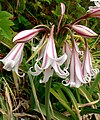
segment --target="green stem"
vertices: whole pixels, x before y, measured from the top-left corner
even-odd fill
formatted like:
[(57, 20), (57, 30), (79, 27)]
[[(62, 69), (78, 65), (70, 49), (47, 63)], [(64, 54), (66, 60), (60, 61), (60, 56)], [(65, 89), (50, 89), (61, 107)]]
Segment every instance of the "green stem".
[(47, 120), (51, 120), (50, 108), (49, 103), (50, 92), (51, 84), (51, 79), (49, 79), (49, 81), (44, 85), (46, 85), (45, 88), (45, 108), (46, 112)]
[(38, 109), (42, 116), (43, 120), (45, 120), (45, 118), (40, 107), (39, 102), (37, 96), (35, 87), (33, 81), (33, 79), (29, 71), (28, 70), (28, 74), (31, 85), (33, 94), (34, 96), (35, 102)]

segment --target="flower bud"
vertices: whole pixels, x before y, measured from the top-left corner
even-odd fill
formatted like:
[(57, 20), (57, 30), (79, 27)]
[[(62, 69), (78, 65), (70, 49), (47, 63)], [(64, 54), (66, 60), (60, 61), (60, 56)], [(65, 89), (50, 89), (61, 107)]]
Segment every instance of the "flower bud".
[(97, 37), (99, 35), (97, 34), (93, 31), (87, 27), (82, 25), (69, 25), (72, 29), (80, 35), (88, 38), (89, 37)]
[(20, 32), (13, 38), (13, 42), (16, 43), (25, 43), (32, 39), (33, 38), (42, 30), (44, 30), (44, 28), (38, 28), (40, 29), (36, 29), (24, 30)]

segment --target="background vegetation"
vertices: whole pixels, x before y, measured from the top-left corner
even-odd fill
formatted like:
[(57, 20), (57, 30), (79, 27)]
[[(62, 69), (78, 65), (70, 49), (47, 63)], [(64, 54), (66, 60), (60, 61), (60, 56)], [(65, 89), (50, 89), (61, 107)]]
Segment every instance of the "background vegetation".
[[(19, 32), (23, 30), (32, 28), (39, 24), (45, 24), (49, 26), (53, 23), (57, 26), (61, 15), (60, 10), (60, 3), (63, 2), (66, 6), (66, 13), (64, 16), (63, 24), (67, 24), (70, 23), (87, 12), (89, 5), (94, 5), (88, 0), (32, 0), (0, 0), (0, 58), (2, 58), (7, 55), (7, 54), (13, 46), (12, 42), (12, 38)], [(39, 102), (40, 106), (43, 113), (45, 116), (45, 105), (44, 107), (45, 99), (45, 84), (40, 84), (38, 80), (44, 76), (31, 77), (27, 72), (30, 65), (34, 65), (36, 57), (30, 62), (26, 65), (25, 63), (31, 55), (32, 51), (30, 50), (31, 42), (25, 46), (24, 51), (24, 58), (23, 62), (20, 67), (20, 71), (21, 70), (27, 73), (24, 78), (20, 78), (13, 72), (8, 72), (2, 68), (3, 64), (0, 63), (0, 120), (19, 120), (23, 118), (27, 120), (43, 119), (40, 112), (37, 108), (36, 97), (37, 95)], [(56, 120), (71, 120), (78, 119), (78, 115), (79, 111), (83, 119), (98, 120), (100, 119), (100, 82), (100, 74), (98, 74), (96, 78), (89, 84), (84, 85), (79, 88), (74, 88), (66, 87), (61, 84), (61, 79), (56, 76), (53, 77), (52, 83), (50, 91), (50, 99), (51, 107), (52, 119)], [(92, 55), (93, 60), (93, 65), (96, 69), (97, 66), (100, 70), (100, 37), (94, 39), (92, 38), (88, 39), (89, 48)], [(90, 18), (87, 20), (81, 22), (86, 25), (96, 32), (96, 33), (100, 34), (100, 19)], [(40, 40), (38, 36), (37, 38), (32, 41), (36, 46)], [(33, 96), (34, 91), (35, 91), (32, 86), (35, 86), (36, 92)]]

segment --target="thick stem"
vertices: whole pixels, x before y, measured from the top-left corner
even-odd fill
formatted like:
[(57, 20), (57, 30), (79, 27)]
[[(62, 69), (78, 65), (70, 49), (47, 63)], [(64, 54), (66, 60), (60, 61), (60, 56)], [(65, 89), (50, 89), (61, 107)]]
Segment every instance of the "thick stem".
[(45, 108), (46, 112), (47, 120), (51, 120), (50, 108), (49, 103), (50, 93), (51, 83), (51, 79), (44, 85), (46, 85), (45, 88)]

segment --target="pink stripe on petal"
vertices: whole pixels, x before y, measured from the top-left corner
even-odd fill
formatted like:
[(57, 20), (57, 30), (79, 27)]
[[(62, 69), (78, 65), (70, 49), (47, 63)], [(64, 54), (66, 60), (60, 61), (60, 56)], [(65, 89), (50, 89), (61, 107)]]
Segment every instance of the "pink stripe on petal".
[(24, 43), (21, 43), (18, 49), (12, 58), (12, 60), (14, 60), (16, 56), (20, 54), (20, 52), (22, 52), (24, 45)]

